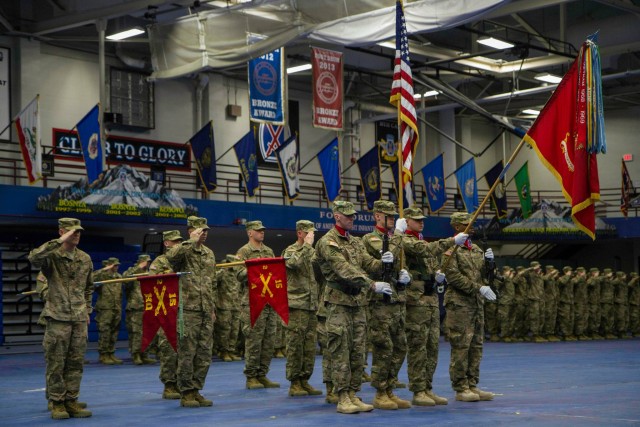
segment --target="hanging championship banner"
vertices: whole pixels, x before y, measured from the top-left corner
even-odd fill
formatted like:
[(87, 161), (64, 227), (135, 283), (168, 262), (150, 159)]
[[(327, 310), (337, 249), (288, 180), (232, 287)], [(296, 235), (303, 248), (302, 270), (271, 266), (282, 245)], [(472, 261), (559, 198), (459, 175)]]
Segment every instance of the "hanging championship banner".
[(283, 72), (284, 64), (284, 49), (280, 48), (252, 60), (248, 64), (249, 93), (250, 111), (250, 120), (262, 123), (267, 123), (283, 125), (285, 120), (284, 107), (283, 108), (284, 90)]
[(313, 103), (313, 126), (315, 127), (339, 130), (343, 130), (343, 53), (319, 48), (312, 48), (312, 53), (311, 57), (312, 61)]

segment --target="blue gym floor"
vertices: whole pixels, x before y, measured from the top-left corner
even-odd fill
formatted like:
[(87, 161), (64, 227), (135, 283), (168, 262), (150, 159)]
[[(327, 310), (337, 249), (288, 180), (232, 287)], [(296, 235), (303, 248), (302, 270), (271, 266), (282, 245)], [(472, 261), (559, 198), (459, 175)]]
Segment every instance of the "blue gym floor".
[[(44, 360), (38, 346), (13, 347), (0, 350), (0, 426), (80, 425), (93, 426), (240, 426), (254, 425), (277, 426), (390, 425), (394, 426), (453, 425), (493, 426), (500, 425), (626, 426), (640, 424), (640, 339), (626, 340), (548, 343), (541, 344), (525, 343), (514, 344), (486, 343), (481, 370), (481, 387), (498, 394), (493, 402), (464, 403), (455, 401), (448, 378), (449, 344), (441, 340), (439, 365), (436, 374), (434, 388), (437, 393), (449, 399), (449, 405), (393, 411), (376, 410), (372, 412), (349, 415), (336, 414), (335, 405), (324, 404), (324, 396), (293, 398), (287, 397), (288, 385), (285, 379), (285, 359), (273, 359), (270, 379), (281, 382), (281, 389), (245, 390), (242, 371), (244, 362), (222, 362), (216, 359), (212, 364), (203, 394), (214, 401), (214, 407), (189, 409), (179, 407), (179, 401), (161, 399), (162, 386), (158, 379), (159, 365), (134, 366), (125, 348), (118, 349), (116, 355), (126, 360), (123, 366), (106, 366), (97, 363), (97, 353), (94, 348), (88, 351), (81, 391), (81, 400), (87, 402), (94, 415), (89, 419), (51, 420), (44, 396)], [(325, 391), (321, 380), (321, 359), (318, 355), (316, 362), (316, 370), (310, 382)], [(368, 384), (363, 384), (361, 396), (365, 402), (371, 403), (375, 390)], [(411, 400), (411, 393), (406, 389), (399, 389), (397, 395)], [(407, 382), (405, 363), (400, 374), (400, 380)]]

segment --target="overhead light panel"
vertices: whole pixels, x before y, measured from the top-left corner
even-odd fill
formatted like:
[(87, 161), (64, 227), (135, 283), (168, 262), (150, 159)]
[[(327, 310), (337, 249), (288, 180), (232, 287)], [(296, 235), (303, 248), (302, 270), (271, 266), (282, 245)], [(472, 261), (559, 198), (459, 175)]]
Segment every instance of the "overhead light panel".
[(522, 113), (527, 115), (531, 115), (538, 116), (540, 113), (540, 111), (535, 109), (524, 109), (526, 110), (522, 110)]
[(541, 81), (553, 84), (557, 84), (561, 82), (562, 78), (558, 76), (548, 73), (543, 73), (536, 75), (534, 78)]
[(297, 66), (287, 68), (287, 74), (291, 74), (308, 70), (312, 68), (312, 66), (309, 62), (308, 64), (305, 64)]
[(106, 36), (107, 39), (116, 41), (125, 39), (139, 35), (144, 33), (145, 32), (142, 28), (138, 27), (134, 27), (108, 36)]
[(510, 43), (491, 37), (483, 37), (477, 39), (477, 42), (486, 46), (488, 46), (497, 49), (506, 49), (514, 47), (514, 44)]
[(440, 94), (440, 92), (436, 90), (432, 90), (425, 92), (423, 95), (423, 97), (427, 97), (436, 96)]

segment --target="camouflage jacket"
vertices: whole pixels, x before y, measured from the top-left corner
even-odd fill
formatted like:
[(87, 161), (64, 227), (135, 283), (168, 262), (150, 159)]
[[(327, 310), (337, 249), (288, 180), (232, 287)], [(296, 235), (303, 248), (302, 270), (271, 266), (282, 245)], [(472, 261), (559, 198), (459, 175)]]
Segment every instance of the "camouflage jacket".
[(640, 306), (640, 277), (636, 277), (631, 279), (629, 283), (630, 290), (629, 299), (629, 304), (635, 306)]
[(514, 304), (515, 300), (515, 288), (513, 278), (504, 276), (503, 280), (496, 280), (497, 289), (499, 294), (498, 300), (498, 304), (504, 306), (510, 305)]
[[(140, 283), (136, 279), (136, 281), (125, 282), (124, 286), (124, 290), (127, 303), (126, 308), (127, 311), (144, 311), (144, 301), (140, 287)], [(147, 272), (147, 270), (141, 268), (136, 264), (125, 271), (122, 276), (126, 278), (138, 274)]]
[(461, 247), (453, 253), (453, 249), (449, 249), (443, 254), (442, 265), (444, 265), (450, 257), (451, 259), (448, 264), (445, 272), (448, 285), (444, 300), (445, 305), (453, 305), (469, 307), (483, 307), (483, 299), (479, 291), (480, 287), (485, 284), (483, 278), (482, 272), (484, 265), (484, 251), (477, 244), (473, 244), (470, 250), (465, 247)]
[(557, 283), (558, 276), (554, 273), (556, 272), (552, 272), (543, 275), (544, 287), (544, 301), (557, 301), (559, 296), (559, 291)]
[(318, 287), (313, 270), (312, 259), (315, 252), (313, 246), (306, 243), (300, 244), (297, 242), (287, 247), (281, 254), (286, 259), (288, 303), (290, 308), (315, 311), (318, 309)]
[[(97, 294), (97, 299), (95, 307), (96, 310), (114, 310), (121, 311), (122, 303), (122, 289), (123, 283), (111, 283), (97, 286), (96, 286), (95, 291)], [(95, 282), (120, 278), (122, 277), (118, 272), (106, 271), (101, 269), (94, 272), (93, 278)]]
[(613, 278), (610, 276), (601, 276), (601, 280), (600, 284), (601, 286), (600, 301), (601, 304), (613, 304), (614, 300), (614, 293)]
[(571, 275), (567, 275), (565, 274), (558, 279), (559, 296), (558, 301), (567, 304), (573, 304), (574, 300), (574, 283)]
[(526, 304), (528, 288), (526, 277), (524, 276), (524, 272), (520, 272), (515, 275), (512, 280), (513, 281), (515, 293), (514, 294), (514, 303), (518, 305), (522, 304)]
[(38, 319), (37, 324), (41, 326), (46, 327), (46, 321), (43, 314), (44, 312), (44, 305), (46, 305), (47, 298), (48, 294), (48, 283), (46, 278), (40, 270), (36, 278), (36, 290), (43, 304), (43, 312), (42, 310)]
[(31, 251), (28, 257), (34, 267), (41, 270), (48, 283), (48, 297), (43, 312), (43, 316), (48, 317), (61, 321), (86, 321), (88, 316), (92, 311), (93, 280), (92, 275), (93, 265), (89, 255), (77, 248), (70, 252), (63, 250), (61, 239), (54, 239)]
[[(394, 264), (391, 275), (391, 280), (388, 281), (392, 288), (393, 292), (390, 301), (402, 303), (406, 301), (406, 292), (404, 288), (397, 286), (396, 279), (400, 269), (399, 265), (402, 237), (394, 234), (389, 240), (389, 251), (393, 253), (394, 257)], [(377, 259), (381, 259), (384, 235), (375, 226), (373, 231), (363, 236), (361, 241), (368, 254)], [(367, 296), (370, 301), (381, 301), (384, 299), (383, 295), (368, 291)], [(375, 281), (383, 281), (384, 272), (380, 272), (369, 277)]]
[[(369, 255), (358, 238), (351, 236), (342, 236), (334, 227), (323, 236), (316, 244), (316, 252), (315, 259), (327, 283), (324, 294), (324, 302), (332, 304), (350, 306), (367, 306), (367, 291), (374, 281), (368, 275), (380, 274), (384, 268), (382, 262)], [(344, 290), (358, 287), (363, 288), (357, 295), (347, 294)]]
[(534, 269), (526, 271), (525, 276), (527, 280), (528, 287), (527, 298), (534, 301), (540, 301), (544, 300), (544, 280), (541, 274), (536, 273)]
[[(238, 250), (236, 257), (238, 261), (243, 261), (248, 259), (265, 258), (271, 258), (275, 257), (273, 250), (266, 245), (262, 244), (260, 248), (255, 248), (249, 243), (247, 243)], [(247, 270), (245, 266), (236, 267), (236, 276), (240, 284), (242, 295), (242, 306), (249, 306), (249, 292), (247, 280)]]
[(215, 256), (212, 250), (203, 245), (197, 246), (195, 241), (189, 239), (178, 244), (169, 249), (165, 255), (175, 272), (190, 272), (192, 273), (182, 276), (180, 282), (181, 288), (180, 301), (184, 310), (197, 311), (202, 311), (206, 313), (211, 313), (215, 311), (216, 287), (216, 265)]
[(149, 270), (150, 275), (158, 275), (165, 274), (174, 273), (171, 263), (167, 260), (166, 254), (162, 254), (164, 255), (160, 255), (153, 260), (150, 265)]
[(614, 288), (614, 303), (620, 305), (624, 305), (628, 304), (628, 293), (629, 287), (628, 289), (627, 281), (620, 278), (615, 278), (612, 284)]
[(240, 294), (241, 296), (240, 284), (237, 279), (235, 271), (231, 268), (220, 268), (217, 274), (217, 294), (216, 307), (225, 310), (240, 310)]
[(588, 305), (600, 305), (600, 277), (590, 277), (587, 279), (588, 295)]
[(586, 276), (577, 276), (572, 279), (574, 290), (574, 305), (587, 305), (587, 293)]

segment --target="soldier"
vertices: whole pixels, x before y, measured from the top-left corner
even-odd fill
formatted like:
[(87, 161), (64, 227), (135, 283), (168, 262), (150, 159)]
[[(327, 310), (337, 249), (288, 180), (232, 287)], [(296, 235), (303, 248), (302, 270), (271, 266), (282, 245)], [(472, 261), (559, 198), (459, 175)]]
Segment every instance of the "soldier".
[(613, 273), (611, 268), (605, 268), (603, 271), (604, 275), (601, 281), (601, 293), (600, 297), (601, 307), (601, 324), (602, 336), (607, 339), (613, 339), (618, 338), (614, 334), (615, 315), (613, 310), (614, 298)]
[(513, 340), (516, 342), (522, 342), (525, 338), (529, 339), (528, 335), (527, 312), (527, 296), (528, 288), (527, 281), (524, 275), (527, 270), (522, 266), (517, 266), (515, 270), (513, 281), (515, 293), (514, 302), (514, 327)]
[(545, 268), (546, 270), (543, 276), (544, 284), (544, 319), (542, 332), (547, 340), (551, 342), (556, 342), (561, 341), (556, 335), (556, 326), (558, 305), (559, 289), (558, 291), (557, 278), (560, 272), (552, 265), (547, 265)]
[[(159, 377), (164, 386), (163, 394), (162, 395), (163, 399), (175, 400), (180, 399), (181, 396), (177, 386), (177, 353), (167, 339), (163, 329), (159, 329), (157, 334), (158, 340), (158, 354), (160, 362), (160, 372)], [(150, 275), (156, 275), (174, 273), (172, 267), (165, 254), (163, 254), (154, 259), (149, 268)], [(163, 245), (165, 253), (171, 248), (184, 240), (177, 229), (163, 232)]]
[[(367, 323), (372, 350), (371, 384), (377, 391), (372, 405), (378, 409), (406, 409), (411, 407), (411, 402), (401, 399), (393, 393), (394, 386), (397, 381), (397, 376), (407, 351), (407, 346), (405, 330), (405, 304), (406, 298), (405, 287), (409, 282), (410, 278), (405, 270), (401, 282), (395, 283), (396, 269), (390, 264), (387, 279), (391, 285), (393, 293), (390, 297), (370, 292), (369, 301), (369, 315)], [(389, 201), (378, 200), (374, 202), (373, 213), (375, 224), (374, 231), (362, 237), (362, 243), (370, 256), (379, 259), (382, 252), (384, 238), (389, 239), (389, 249), (397, 259), (400, 248), (401, 233), (391, 239), (389, 235), (394, 226), (396, 213), (394, 204)], [(385, 281), (383, 274), (369, 275), (373, 281)]]
[(388, 283), (372, 281), (366, 274), (380, 274), (383, 270), (383, 262), (393, 262), (393, 255), (390, 251), (382, 254), (382, 259), (378, 260), (369, 255), (360, 241), (351, 237), (349, 231), (352, 229), (356, 212), (351, 202), (337, 200), (333, 205), (333, 213), (336, 224), (334, 228), (327, 232), (316, 244), (316, 260), (326, 281), (326, 286), (324, 300), (327, 307), (327, 315), (326, 326), (328, 338), (327, 348), (331, 354), (332, 381), (339, 398), (336, 412), (348, 414), (373, 410), (373, 406), (365, 404), (354, 394), (360, 390), (364, 363), (366, 323), (366, 288), (378, 293), (392, 294), (392, 290)]
[[(439, 349), (440, 319), (438, 294), (435, 289), (443, 283), (445, 278), (438, 268), (442, 253), (454, 243), (451, 238), (433, 242), (423, 241), (424, 216), (420, 207), (412, 207), (404, 210), (404, 219), (397, 220), (396, 233), (402, 235), (402, 248), (405, 254), (406, 264), (412, 279), (406, 291), (406, 320), (405, 324), (408, 352), (407, 358), (409, 382), (409, 388), (414, 394), (412, 403), (418, 406), (446, 405), (448, 400), (435, 394), (433, 390), (433, 376), (437, 366)], [(455, 239), (459, 244), (464, 243), (468, 236), (460, 233)]]
[[(484, 323), (483, 300), (495, 300), (496, 296), (489, 286), (483, 284), (482, 270), (486, 259), (493, 260), (494, 256), (491, 247), (484, 252), (468, 239), (464, 246), (455, 252), (451, 249), (445, 252), (442, 262), (447, 266), (445, 272), (448, 284), (445, 296), (445, 306), (447, 313), (445, 320), (451, 346), (451, 355), (449, 371), (452, 386), (456, 393), (456, 400), (468, 402), (493, 400), (495, 394), (478, 388), (484, 333)], [(451, 225), (457, 233), (462, 232), (470, 222), (471, 214), (457, 212), (451, 215)], [(469, 228), (469, 235), (473, 234), (473, 227)]]
[(629, 299), (629, 329), (632, 336), (636, 337), (640, 336), (640, 279), (638, 273), (632, 271), (630, 274), (631, 279), (629, 283), (630, 290)]
[(598, 334), (600, 327), (601, 316), (600, 309), (600, 273), (598, 267), (592, 267), (589, 271), (590, 277), (587, 279), (588, 295), (589, 325), (588, 323), (587, 334), (593, 339), (602, 339), (603, 337)]
[[(237, 272), (237, 277), (241, 284), (243, 294), (242, 315), (242, 326), (245, 339), (245, 366), (244, 373), (246, 377), (246, 389), (279, 388), (280, 384), (267, 378), (270, 367), (271, 360), (274, 354), (274, 342), (276, 330), (276, 322), (280, 321), (278, 315), (268, 303), (252, 327), (250, 323), (249, 292), (247, 277), (247, 271), (245, 267), (238, 267)], [(274, 258), (273, 250), (263, 243), (266, 228), (261, 221), (250, 221), (245, 224), (249, 241), (237, 251), (236, 258), (241, 261), (258, 258)]]
[[(122, 305), (122, 283), (117, 282), (115, 283), (108, 283), (97, 287), (96, 292), (98, 295), (95, 309), (97, 312), (95, 319), (98, 327), (99, 337), (98, 343), (99, 359), (100, 363), (108, 365), (121, 364), (123, 363), (121, 359), (115, 357), (115, 346), (120, 328)], [(97, 282), (108, 280), (117, 279), (122, 277), (117, 271), (120, 264), (119, 259), (112, 257), (102, 261), (103, 268), (94, 272), (93, 280)]]
[[(242, 358), (236, 354), (236, 349), (240, 324), (240, 284), (237, 279), (234, 269), (230, 268), (221, 268), (217, 275), (216, 321), (214, 327), (214, 348), (216, 348), (221, 359), (226, 362), (238, 361)], [(237, 262), (235, 254), (226, 254), (225, 262)]]
[(317, 330), (318, 340), (322, 354), (322, 372), (323, 382), (326, 387), (326, 393), (325, 402), (331, 404), (338, 404), (338, 397), (334, 392), (330, 359), (330, 354), (327, 343), (328, 337), (326, 327), (327, 310), (324, 301), (324, 294), (326, 286), (326, 281), (320, 269), (315, 251), (312, 261), (315, 279), (318, 284), (318, 290), (319, 294), (317, 315), (318, 323)]
[(515, 270), (508, 266), (503, 266), (502, 271), (503, 280), (498, 282), (498, 293), (500, 297), (498, 300), (498, 323), (502, 341), (507, 343), (512, 342), (514, 327), (514, 311), (515, 289), (513, 282), (513, 277)]
[(616, 277), (613, 282), (614, 290), (614, 309), (615, 325), (614, 334), (617, 334), (618, 338), (627, 338), (628, 316), (628, 294), (629, 290), (626, 278), (626, 273), (623, 271), (616, 271)]
[(583, 266), (576, 268), (576, 274), (573, 279), (574, 293), (574, 335), (580, 340), (591, 340), (586, 334), (586, 331), (588, 323), (588, 309), (586, 277), (586, 270)]
[(574, 326), (574, 307), (573, 309), (574, 297), (572, 275), (572, 268), (569, 266), (563, 266), (563, 276), (558, 279), (559, 296), (558, 303), (557, 328), (559, 334), (564, 341), (575, 341), (576, 339), (573, 334)]
[(83, 371), (83, 363), (87, 345), (87, 327), (90, 315), (93, 290), (92, 263), (90, 256), (77, 248), (83, 228), (79, 219), (71, 218), (61, 218), (58, 222), (59, 238), (50, 241), (31, 251), (28, 257), (34, 268), (41, 269), (48, 282), (48, 296), (43, 313), (47, 323), (43, 342), (46, 364), (46, 389), (52, 404), (51, 415), (53, 419), (83, 418), (92, 416), (91, 412), (80, 407), (77, 403)]
[[(157, 362), (148, 356), (149, 349), (148, 348), (143, 352), (141, 352), (142, 337), (142, 328), (144, 308), (144, 302), (139, 283), (136, 279), (136, 281), (126, 282), (124, 291), (126, 296), (127, 303), (126, 308), (126, 324), (129, 340), (129, 349), (134, 365), (153, 364)], [(140, 254), (135, 264), (123, 273), (123, 277), (131, 277), (147, 273), (152, 258), (146, 254)]]
[(192, 272), (181, 278), (181, 292), (180, 296), (185, 334), (180, 340), (177, 358), (177, 378), (178, 388), (181, 394), (180, 406), (191, 408), (212, 406), (213, 402), (201, 395), (211, 362), (213, 345), (213, 327), (215, 319), (216, 273), (215, 254), (205, 245), (209, 228), (205, 217), (188, 216), (187, 221), (187, 229), (190, 239), (175, 245), (168, 250), (166, 257), (174, 271)]
[(527, 317), (529, 328), (532, 334), (532, 341), (538, 343), (548, 341), (541, 336), (541, 329), (544, 319), (544, 281), (542, 275), (541, 267), (539, 261), (532, 261), (529, 268), (525, 274), (528, 286)]
[(296, 224), (297, 241), (283, 251), (282, 256), (286, 259), (288, 303), (289, 307), (289, 322), (287, 327), (286, 346), (287, 355), (286, 376), (290, 383), (289, 396), (322, 395), (321, 391), (311, 386), (308, 381), (314, 370), (317, 336), (318, 284), (315, 279), (312, 262), (314, 251), (313, 245), (315, 228), (313, 222), (306, 220), (298, 220)]

